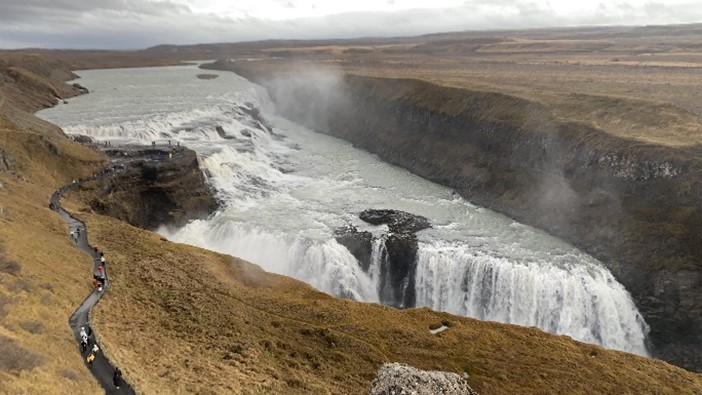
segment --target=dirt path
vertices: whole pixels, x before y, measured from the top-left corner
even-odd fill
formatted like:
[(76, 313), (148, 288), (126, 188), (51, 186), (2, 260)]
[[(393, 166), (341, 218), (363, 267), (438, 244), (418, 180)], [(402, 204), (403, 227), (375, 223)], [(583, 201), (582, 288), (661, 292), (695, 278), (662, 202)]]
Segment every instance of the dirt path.
[[(103, 269), (105, 280), (104, 288), (100, 292), (97, 287), (90, 293), (69, 319), (69, 324), (74, 334), (77, 345), (81, 340), (80, 332), (83, 327), (89, 334), (89, 346), (83, 351), (79, 345), (78, 349), (85, 364), (88, 365), (86, 359), (94, 345), (98, 344), (99, 350), (95, 355), (92, 367), (88, 367), (101, 385), (105, 390), (106, 394), (136, 394), (131, 386), (122, 378), (118, 389), (115, 385), (113, 379), (115, 368), (105, 356), (101, 345), (97, 343), (95, 332), (90, 330), (90, 315), (92, 308), (101, 298), (110, 286), (107, 273), (107, 263)], [(92, 272), (93, 276), (99, 274), (100, 256), (96, 249), (89, 245), (87, 239), (87, 230), (85, 224), (71, 216), (67, 211), (60, 207), (60, 198), (68, 191), (79, 186), (78, 182), (63, 187), (54, 193), (51, 198), (51, 208), (57, 212), (68, 225), (71, 235), (79, 234), (72, 239), (78, 248), (90, 255), (93, 261)]]

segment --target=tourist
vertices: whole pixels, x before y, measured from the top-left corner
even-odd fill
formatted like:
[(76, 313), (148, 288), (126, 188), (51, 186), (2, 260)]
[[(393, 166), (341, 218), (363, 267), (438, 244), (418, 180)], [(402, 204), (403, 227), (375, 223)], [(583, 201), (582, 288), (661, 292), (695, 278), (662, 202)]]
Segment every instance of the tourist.
[(87, 336), (87, 334), (84, 326), (81, 326), (79, 335), (80, 335), (81, 338)]
[(89, 340), (87, 336), (87, 335), (85, 336), (83, 336), (82, 335), (80, 344), (81, 348), (81, 352), (85, 352), (88, 346), (88, 342)]
[(99, 352), (99, 348), (97, 344), (95, 343), (92, 349), (92, 353), (95, 354), (97, 354)]
[(86, 361), (87, 361), (89, 367), (92, 368), (93, 361), (95, 360), (95, 355), (91, 353), (86, 357)]
[(115, 368), (113, 375), (113, 383), (116, 388), (118, 390), (122, 380), (122, 374), (119, 368)]

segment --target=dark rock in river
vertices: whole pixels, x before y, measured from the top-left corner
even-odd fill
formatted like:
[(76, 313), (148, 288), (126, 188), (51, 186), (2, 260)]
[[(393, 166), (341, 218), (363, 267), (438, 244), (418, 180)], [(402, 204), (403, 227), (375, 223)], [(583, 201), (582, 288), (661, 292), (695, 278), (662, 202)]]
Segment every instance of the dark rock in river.
[(229, 140), (234, 139), (235, 139), (235, 137), (227, 135), (223, 127), (218, 125), (215, 128), (216, 131), (221, 138)]
[(94, 142), (94, 140), (92, 137), (85, 135), (77, 135), (73, 137), (73, 140), (79, 143), (84, 144), (90, 144)]
[(427, 218), (417, 215), (402, 211), (389, 209), (369, 209), (359, 213), (359, 218), (364, 221), (374, 225), (387, 224), (391, 232), (416, 232), (431, 227)]
[(380, 280), (381, 288), (379, 291), (380, 297), (382, 303), (402, 308), (415, 307), (416, 299), (415, 279), (418, 244), (416, 235), (412, 233), (392, 233), (387, 238), (385, 242), (387, 256), (381, 260)]
[(372, 251), (372, 243), (373, 235), (369, 232), (364, 231), (360, 233), (354, 226), (349, 226), (335, 231), (335, 237), (338, 242), (346, 247), (349, 251), (358, 261), (362, 269), (367, 272), (370, 266), (370, 263)]
[[(375, 225), (388, 224), (390, 232), (382, 237), (385, 248), (380, 250), (381, 256), (377, 257), (379, 264), (379, 295), (381, 303), (400, 308), (414, 307), (416, 302), (415, 277), (418, 246), (417, 238), (414, 232), (431, 227), (429, 221), (424, 217), (397, 210), (385, 209), (368, 209), (359, 214), (360, 219)], [(336, 231), (335, 236), (337, 241), (346, 247), (357, 260), (364, 272), (368, 272), (373, 260), (373, 235), (369, 232), (360, 232), (354, 227), (350, 226)]]
[(72, 86), (76, 88), (79, 92), (81, 94), (85, 94), (89, 93), (89, 89), (77, 83), (73, 83)]

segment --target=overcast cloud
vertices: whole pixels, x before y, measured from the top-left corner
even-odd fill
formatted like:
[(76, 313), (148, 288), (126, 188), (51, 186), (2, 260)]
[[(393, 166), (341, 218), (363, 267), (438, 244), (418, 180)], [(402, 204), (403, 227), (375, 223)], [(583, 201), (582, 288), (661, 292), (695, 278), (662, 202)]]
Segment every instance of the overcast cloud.
[(676, 0), (573, 1), (567, 0), (360, 0), (339, 2), (328, 0), (254, 0), (246, 3), (224, 0), (0, 0), (0, 48), (17, 48), (24, 47), (132, 49), (161, 44), (185, 44), (215, 42), (231, 42), (269, 39), (351, 38), (356, 37), (413, 35), (449, 31), (595, 25), (640, 25), (702, 22), (702, 1)]

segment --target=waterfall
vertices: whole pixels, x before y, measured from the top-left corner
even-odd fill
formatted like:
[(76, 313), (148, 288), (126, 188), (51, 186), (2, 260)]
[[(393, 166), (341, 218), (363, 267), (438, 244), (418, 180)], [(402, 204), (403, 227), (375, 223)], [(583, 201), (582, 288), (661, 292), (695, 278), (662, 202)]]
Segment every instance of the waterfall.
[(628, 293), (605, 268), (586, 261), (574, 262), (566, 267), (559, 267), (548, 262), (528, 261), (520, 262), (469, 249), (464, 246), (447, 244), (431, 245), (422, 243), (418, 253), (416, 279), (417, 305), (483, 320), (489, 320), (528, 326), (536, 326), (551, 333), (568, 335), (578, 340), (602, 345), (609, 348), (647, 355), (645, 340), (648, 328)]
[(169, 239), (227, 253), (258, 264), (268, 271), (292, 277), (304, 281), (320, 290), (333, 295), (358, 301), (375, 302), (379, 301), (376, 289), (372, 280), (361, 268), (348, 250), (333, 239), (323, 240), (314, 240), (302, 237), (296, 237), (258, 228), (251, 225), (235, 222), (223, 215), (210, 221), (194, 221), (173, 234), (162, 228), (159, 233), (165, 234)]
[[(91, 89), (91, 94), (73, 99), (70, 106), (61, 105), (39, 112), (42, 117), (63, 127), (68, 134), (85, 134), (100, 141), (112, 140), (115, 146), (125, 142), (149, 144), (153, 141), (175, 140), (196, 151), (200, 162), (224, 207), (207, 220), (193, 221), (177, 231), (158, 230), (170, 239), (241, 257), (268, 270), (304, 281), (324, 292), (360, 301), (402, 304), (410, 294), (417, 305), (481, 319), (538, 327), (546, 331), (613, 348), (646, 355), (645, 338), (648, 329), (627, 292), (600, 263), (557, 239), (485, 209), (479, 208), (453, 195), (450, 189), (437, 185), (390, 165), (339, 140), (311, 132), (285, 120), (269, 116), (273, 131), (259, 116), (271, 104), (264, 90), (231, 73), (222, 74), (214, 85), (195, 78), (201, 71), (192, 65), (173, 68), (126, 69), (81, 71), (82, 83)], [(351, 223), (360, 228), (357, 213), (368, 208), (394, 208), (426, 216), (435, 226), (418, 235), (420, 242), (414, 267), (400, 275), (392, 270), (393, 257), (386, 247), (386, 235), (373, 239), (369, 268), (365, 273), (354, 257), (334, 239), (334, 231)]]

